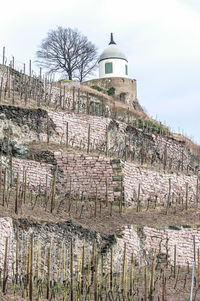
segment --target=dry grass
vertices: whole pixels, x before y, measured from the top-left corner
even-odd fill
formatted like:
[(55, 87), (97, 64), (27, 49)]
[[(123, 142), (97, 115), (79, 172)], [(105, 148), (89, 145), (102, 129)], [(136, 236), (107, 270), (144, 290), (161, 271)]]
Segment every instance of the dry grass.
[(104, 234), (109, 234), (107, 235), (118, 233), (125, 225), (133, 225), (136, 227), (148, 226), (158, 228), (172, 226), (178, 226), (180, 227), (184, 225), (199, 229), (200, 227), (200, 209), (192, 202), (188, 207), (187, 212), (184, 205), (172, 205), (166, 215), (166, 205), (158, 205), (155, 209), (154, 204), (150, 204), (149, 208), (146, 206), (141, 207), (140, 212), (136, 212), (136, 206), (129, 208), (124, 207), (121, 215), (119, 206), (115, 204), (112, 205), (112, 212), (110, 202), (107, 207), (104, 201), (98, 200), (96, 210), (96, 218), (95, 215), (95, 202), (88, 199), (83, 201), (79, 200), (76, 195), (66, 195), (62, 198), (57, 196), (55, 200), (53, 213), (50, 213), (50, 201), (46, 204), (45, 194), (41, 193), (40, 195), (27, 193), (26, 198), (26, 203), (19, 201), (18, 214), (15, 214), (14, 206), (15, 202), (15, 191), (14, 187), (8, 204), (6, 203), (4, 207), (0, 203), (0, 217), (11, 217), (15, 219), (22, 218), (38, 222), (43, 221), (56, 223), (71, 220), (74, 224), (82, 226), (84, 228)]

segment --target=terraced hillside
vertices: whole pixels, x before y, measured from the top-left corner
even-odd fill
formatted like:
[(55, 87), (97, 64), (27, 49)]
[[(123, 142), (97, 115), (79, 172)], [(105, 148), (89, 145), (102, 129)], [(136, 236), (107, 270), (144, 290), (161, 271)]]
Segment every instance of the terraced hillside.
[[(53, 296), (57, 288), (57, 300), (73, 295), (72, 276), (76, 278), (75, 296), (95, 299), (98, 293), (101, 300), (105, 300), (113, 289), (114, 298), (126, 291), (126, 298), (136, 296), (141, 299), (144, 295), (142, 282), (148, 279), (150, 287), (149, 298), (156, 297), (165, 292), (166, 287), (163, 283), (163, 292), (159, 291), (159, 281), (166, 278), (169, 284), (168, 296), (173, 300), (177, 288), (182, 285), (184, 270), (188, 264), (188, 277), (192, 278), (190, 267), (196, 259), (200, 245), (199, 218), (199, 196), (200, 192), (199, 177), (200, 148), (184, 137), (173, 134), (164, 126), (149, 118), (143, 111), (140, 105), (134, 107), (94, 89), (74, 82), (53, 82), (30, 77), (4, 66), (0, 66), (0, 147), (1, 155), (0, 178), (0, 244), (3, 251), (0, 258), (0, 265), (4, 272), (2, 281), (6, 285), (11, 280), (20, 287), (17, 294), (27, 298), (34, 292), (36, 298), (42, 298), (42, 288), (47, 286)], [(106, 278), (101, 290), (101, 260), (104, 260), (105, 277), (115, 277), (115, 284)], [(189, 281), (185, 281), (184, 299), (188, 293)], [(85, 289), (79, 289), (79, 279)], [(58, 282), (62, 288), (62, 293), (58, 292)], [(33, 273), (38, 274), (34, 285)], [(175, 278), (175, 283), (171, 282), (172, 272)], [(68, 269), (73, 260), (74, 268)], [(117, 275), (119, 262), (121, 272)], [(133, 288), (133, 273), (136, 280)], [(30, 287), (35, 287), (35, 291), (29, 291)], [(144, 277), (140, 279), (142, 269)], [(158, 269), (155, 273), (156, 261)], [(132, 274), (128, 274), (130, 266)], [(147, 277), (147, 269), (151, 276)], [(23, 277), (29, 277), (26, 282)]]

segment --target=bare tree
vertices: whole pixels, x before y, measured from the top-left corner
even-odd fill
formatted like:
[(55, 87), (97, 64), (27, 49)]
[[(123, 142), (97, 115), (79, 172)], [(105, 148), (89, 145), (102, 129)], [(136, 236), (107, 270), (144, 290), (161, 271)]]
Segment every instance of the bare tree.
[(82, 35), (79, 31), (69, 28), (58, 27), (56, 30), (52, 30), (48, 32), (47, 36), (42, 42), (39, 49), (36, 54), (37, 54), (38, 61), (39, 65), (47, 69), (50, 73), (57, 72), (61, 72), (67, 75), (69, 80), (76, 79), (83, 81), (86, 77), (94, 71), (97, 66), (97, 50), (94, 44), (88, 41), (87, 37)]

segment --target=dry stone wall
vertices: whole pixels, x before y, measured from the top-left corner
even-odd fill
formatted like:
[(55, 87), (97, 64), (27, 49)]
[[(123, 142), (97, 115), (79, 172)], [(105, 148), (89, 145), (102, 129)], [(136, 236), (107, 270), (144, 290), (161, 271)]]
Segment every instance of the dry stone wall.
[(199, 159), (192, 155), (189, 149), (186, 148), (184, 144), (177, 141), (177, 140), (159, 135), (145, 133), (141, 130), (134, 127), (107, 117), (103, 117), (63, 112), (58, 112), (50, 110), (47, 111), (39, 109), (28, 109), (5, 105), (0, 107), (0, 140), (9, 139), (14, 143), (27, 145), (34, 142), (47, 142), (49, 138), (50, 143), (66, 144), (68, 140), (68, 145), (85, 150), (94, 151), (94, 152), (107, 154), (112, 157), (117, 157), (130, 160), (134, 162), (139, 162), (145, 165), (159, 166), (168, 170), (184, 171), (186, 170), (194, 172), (196, 171), (199, 163)]
[(105, 148), (106, 126), (110, 125), (109, 124), (110, 120), (111, 119), (94, 116), (86, 115), (79, 115), (71, 113), (48, 111), (49, 116), (56, 125), (56, 130), (58, 134), (56, 142), (66, 144), (67, 134), (67, 122), (68, 124), (68, 142), (70, 146), (77, 147), (84, 149), (87, 149), (88, 145), (88, 130), (90, 125), (90, 149), (93, 150), (98, 150), (98, 149), (102, 150)]
[[(87, 145), (87, 131), (83, 123), (91, 124), (91, 149), (105, 150), (105, 143), (109, 143), (109, 152), (112, 156), (115, 154), (122, 156), (127, 156), (134, 160), (142, 163), (155, 164), (160, 164), (168, 169), (174, 169), (179, 171), (188, 169), (194, 171), (199, 164), (199, 160), (193, 156), (184, 144), (170, 138), (164, 137), (160, 135), (147, 134), (131, 126), (132, 122), (132, 114), (128, 111), (124, 114), (128, 107), (125, 107), (123, 111), (125, 122), (115, 121), (114, 132), (110, 124), (114, 124), (112, 119), (106, 120), (106, 116), (116, 118), (115, 114), (109, 110), (113, 107), (112, 99), (106, 99), (100, 92), (87, 92), (81, 84), (73, 82), (71, 83), (53, 83), (46, 80), (42, 82), (37, 78), (31, 78), (11, 68), (0, 65), (0, 79), (4, 80), (0, 82), (1, 100), (6, 96), (14, 105), (16, 100), (14, 98), (13, 89), (20, 99), (16, 104), (27, 106), (32, 101), (36, 102), (37, 107), (42, 104), (49, 108), (59, 108), (59, 110), (75, 112), (71, 114), (54, 113), (49, 111), (50, 118), (49, 122), (51, 123), (51, 118), (58, 120), (57, 125), (58, 133), (46, 128), (54, 125), (47, 124), (47, 117), (44, 112), (41, 115), (42, 110), (35, 110), (40, 117), (39, 120), (33, 115), (31, 118), (27, 109), (25, 114), (32, 119), (32, 124), (40, 125), (40, 129), (31, 129), (28, 122), (25, 117), (21, 118), (22, 122), (16, 122), (16, 117), (14, 114), (8, 117), (5, 113), (5, 107), (1, 113), (0, 127), (2, 135), (8, 135), (8, 128), (16, 141), (22, 141), (26, 143), (30, 141), (47, 141), (47, 130), (52, 142), (53, 141), (61, 143), (66, 140), (66, 123), (68, 118), (76, 124), (75, 128), (81, 127), (81, 131), (74, 130), (73, 125), (70, 130), (70, 144), (85, 148)], [(102, 79), (102, 86), (113, 85), (120, 89), (124, 88), (129, 95), (132, 90), (136, 92), (135, 81), (128, 79), (114, 78), (112, 79)], [(108, 138), (102, 136), (106, 128), (100, 130), (100, 134), (96, 135), (95, 131), (98, 131), (98, 120), (97, 115), (103, 124), (108, 126)], [(16, 108), (20, 116), (23, 109)], [(85, 116), (82, 118), (83, 112), (88, 117), (88, 121)], [(84, 121), (79, 123), (79, 119), (84, 119)], [(139, 107), (135, 111), (141, 111)], [(92, 85), (93, 81), (87, 83)], [(134, 120), (139, 116), (134, 116)], [(97, 127), (94, 125), (97, 121)], [(88, 116), (90, 114), (96, 116)], [(78, 139), (76, 136), (78, 131)], [(11, 112), (14, 113), (14, 108)]]
[[(176, 264), (182, 266), (192, 265), (195, 257), (197, 261), (197, 252), (200, 247), (200, 231), (189, 227), (175, 227), (158, 229), (146, 226), (137, 229), (133, 226), (125, 226), (121, 233), (123, 243), (126, 243), (127, 256), (130, 260), (132, 253), (139, 264), (144, 264), (145, 261), (151, 263), (154, 255), (155, 249), (157, 250), (158, 258), (158, 263), (162, 262), (166, 264), (167, 260), (170, 264), (174, 264), (174, 250), (176, 247)], [(194, 250), (194, 240), (195, 242), (195, 253)]]
[[(48, 180), (48, 187), (50, 187), (52, 182), (52, 176), (56, 165), (58, 166), (57, 179), (57, 189), (59, 193), (64, 194), (70, 191), (80, 195), (81, 193), (93, 198), (96, 194), (96, 187), (98, 192), (98, 197), (103, 200), (107, 199), (108, 201), (119, 200), (121, 193), (121, 184), (123, 189), (125, 204), (128, 205), (136, 204), (139, 184), (140, 184), (140, 202), (147, 205), (147, 202), (155, 202), (156, 197), (158, 203), (166, 203), (168, 198), (169, 190), (169, 179), (171, 182), (170, 200), (175, 202), (176, 199), (185, 201), (186, 187), (186, 183), (188, 183), (188, 197), (189, 203), (196, 202), (197, 188), (197, 176), (173, 173), (164, 173), (151, 169), (140, 167), (133, 163), (107, 157), (65, 152), (55, 152), (51, 157), (52, 159), (48, 162), (40, 162), (40, 156), (37, 161), (13, 158), (12, 163), (12, 168), (15, 178), (18, 171), (20, 174), (20, 178), (22, 181), (23, 173), (26, 169), (27, 179), (31, 187), (44, 189), (46, 184), (46, 175)], [(198, 192), (200, 192), (198, 187)]]
[(0, 257), (0, 268), (2, 272), (3, 270), (4, 260), (5, 256), (6, 240), (7, 237), (8, 239), (7, 259), (8, 270), (9, 272), (9, 279), (11, 276), (12, 271), (13, 267), (13, 264), (15, 253), (16, 242), (13, 225), (13, 221), (12, 218), (6, 217), (4, 218), (0, 218), (0, 250), (1, 248)]
[[(30, 245), (31, 237), (33, 234), (33, 258), (36, 259), (38, 254), (38, 249), (40, 249), (41, 255), (41, 261), (43, 265), (49, 248), (51, 248), (51, 278), (57, 281), (61, 252), (69, 259), (70, 249), (72, 239), (73, 246), (74, 268), (79, 262), (79, 257), (81, 253), (83, 245), (85, 246), (85, 257), (88, 262), (91, 257), (94, 242), (96, 241), (98, 253), (104, 255), (104, 264), (106, 268), (106, 263), (110, 258), (110, 249), (113, 248), (113, 267), (117, 270), (120, 261), (122, 262), (124, 246), (122, 239), (121, 239), (114, 235), (104, 235), (75, 225), (70, 221), (55, 223), (29, 221), (25, 219), (20, 219), (14, 220), (10, 218), (0, 218), (0, 244), (1, 248), (0, 259), (0, 269), (3, 270), (5, 251), (6, 238), (8, 238), (8, 254), (7, 258), (8, 270), (8, 275), (10, 279), (13, 277), (13, 272), (16, 265), (16, 241), (18, 241), (18, 265), (22, 271), (26, 263), (26, 258), (27, 246)], [(33, 266), (36, 267), (34, 261)], [(99, 255), (98, 260), (101, 259)]]
[[(26, 171), (27, 182), (30, 188), (38, 191), (40, 188), (43, 192), (46, 188), (46, 180), (47, 182), (47, 187), (51, 189), (53, 175), (55, 168), (55, 163), (58, 167), (57, 176), (57, 184), (56, 186), (58, 194), (64, 194), (70, 192), (80, 195), (84, 194), (86, 197), (95, 198), (97, 188), (98, 198), (102, 200), (114, 201), (114, 191), (117, 184), (113, 179), (115, 175), (109, 158), (98, 156), (91, 156), (82, 154), (78, 154), (55, 152), (53, 163), (47, 163), (29, 160), (13, 158), (12, 163), (12, 167), (13, 177), (16, 179), (17, 172), (19, 172), (20, 180), (22, 184), (24, 171)], [(7, 166), (9, 172), (11, 167)]]
[(18, 171), (19, 175), (19, 180), (22, 184), (23, 179), (23, 175), (26, 170), (26, 177), (29, 188), (37, 189), (40, 187), (43, 191), (46, 187), (46, 183), (48, 188), (52, 187), (51, 186), (54, 167), (52, 164), (45, 163), (29, 160), (13, 158), (12, 163), (12, 169), (15, 179)]
[(74, 265), (78, 264), (78, 259), (81, 253), (81, 249), (85, 244), (85, 253), (87, 260), (91, 256), (93, 244), (96, 240), (98, 252), (104, 255), (104, 264), (109, 267), (110, 253), (111, 247), (113, 251), (113, 266), (114, 270), (119, 271), (119, 262), (123, 263), (124, 248), (126, 244), (126, 254), (129, 265), (132, 256), (140, 266), (148, 262), (150, 265), (156, 248), (158, 257), (158, 263), (162, 259), (165, 264), (167, 259), (170, 264), (174, 264), (174, 249), (176, 245), (176, 264), (181, 266), (192, 265), (194, 261), (194, 239), (195, 241), (195, 255), (197, 259), (197, 251), (200, 246), (200, 231), (192, 228), (176, 228), (156, 229), (147, 226), (140, 228), (130, 225), (125, 226), (118, 235), (104, 235), (75, 225), (70, 221), (57, 223), (43, 222), (36, 222), (23, 219), (14, 220), (10, 218), (0, 218), (0, 244), (1, 248), (0, 261), (0, 268), (3, 269), (5, 250), (6, 238), (8, 238), (8, 276), (11, 279), (15, 265), (16, 241), (18, 239), (19, 256), (18, 261), (19, 266), (24, 265), (26, 247), (30, 242), (31, 235), (33, 235), (34, 254), (33, 258), (37, 258), (38, 247), (41, 249), (41, 254), (42, 264), (50, 246), (52, 255), (51, 268), (51, 277), (56, 280), (58, 276), (58, 272), (61, 250), (69, 258), (71, 238), (73, 243)]
[[(195, 158), (185, 146), (185, 145), (172, 138), (153, 134), (147, 134), (140, 130), (123, 122), (116, 121), (110, 118), (79, 114), (62, 112), (48, 111), (49, 116), (50, 118), (56, 126), (56, 131), (58, 135), (56, 139), (53, 137), (54, 142), (66, 144), (67, 138), (69, 146), (77, 147), (81, 149), (88, 149), (88, 144), (91, 151), (102, 152), (106, 152), (111, 156), (126, 157), (131, 160), (146, 164), (155, 166), (156, 165), (166, 169), (167, 170), (177, 170), (175, 171), (190, 170), (194, 171), (197, 169), (199, 162), (198, 158)], [(68, 133), (67, 130), (67, 123), (68, 125)]]
[(170, 173), (165, 173), (145, 168), (139, 167), (133, 163), (127, 162), (122, 163), (122, 172), (124, 179), (123, 179), (125, 199), (128, 203), (132, 200), (137, 201), (138, 189), (140, 183), (140, 201), (143, 203), (147, 203), (148, 199), (153, 202), (155, 200), (155, 196), (157, 196), (157, 202), (167, 202), (169, 191), (169, 179), (171, 179), (171, 202), (173, 197), (174, 199), (179, 198), (185, 198), (186, 187), (186, 183), (188, 183), (189, 193), (189, 201), (196, 202), (197, 184), (197, 176), (189, 176), (184, 174)]
[(156, 229), (148, 227), (143, 227), (143, 233), (145, 237), (144, 242), (145, 248), (146, 250), (146, 254), (152, 254), (156, 248), (158, 252), (166, 255), (168, 250), (168, 259), (170, 263), (174, 263), (174, 249), (176, 245), (176, 265), (186, 266), (187, 264), (192, 265), (194, 261), (194, 238), (195, 240), (195, 247), (196, 251), (195, 255), (197, 260), (197, 251), (200, 246), (200, 231), (196, 229), (188, 228), (183, 228), (185, 227), (174, 229)]
[(114, 173), (110, 162), (110, 158), (103, 157), (99, 156), (92, 156), (81, 154), (75, 154), (63, 153), (55, 152), (55, 158), (57, 162), (58, 167), (62, 170), (64, 174), (67, 178), (67, 182), (65, 185), (69, 189), (77, 194), (83, 193), (88, 196), (94, 197), (96, 193), (96, 188), (98, 193), (98, 197), (103, 200), (114, 201), (114, 190), (115, 184), (113, 180)]

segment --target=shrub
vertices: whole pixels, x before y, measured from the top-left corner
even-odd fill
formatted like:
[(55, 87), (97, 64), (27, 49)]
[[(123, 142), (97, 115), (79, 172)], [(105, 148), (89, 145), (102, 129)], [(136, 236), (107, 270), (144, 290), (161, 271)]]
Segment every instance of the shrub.
[(138, 119), (138, 128), (145, 129), (150, 129), (152, 133), (162, 134), (162, 135), (166, 136), (167, 134), (167, 133), (166, 129), (150, 120), (146, 120)]
[(103, 89), (97, 85), (93, 85), (92, 87), (91, 85), (91, 88), (97, 90), (98, 91), (102, 91)]
[(108, 89), (107, 92), (109, 96), (113, 96), (115, 93), (115, 89), (116, 88), (112, 87)]

